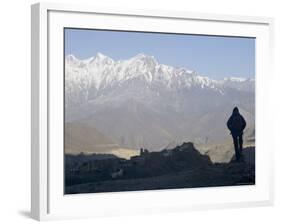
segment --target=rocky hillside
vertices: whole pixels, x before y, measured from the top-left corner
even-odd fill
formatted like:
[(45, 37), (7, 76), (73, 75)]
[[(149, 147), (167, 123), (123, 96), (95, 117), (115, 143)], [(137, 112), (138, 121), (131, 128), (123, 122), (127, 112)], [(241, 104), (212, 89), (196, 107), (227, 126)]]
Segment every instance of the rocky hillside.
[(124, 191), (180, 188), (201, 187), (221, 186), (244, 185), (255, 184), (255, 147), (243, 149), (244, 162), (236, 162), (233, 160), (228, 163), (213, 163), (210, 159), (208, 155), (203, 155), (196, 149), (192, 143), (184, 143), (172, 149), (168, 149), (157, 152), (150, 152), (144, 149), (139, 156), (134, 156), (129, 160), (123, 159), (110, 155), (103, 159), (90, 158), (85, 155), (76, 156), (71, 156), (71, 161), (68, 154), (66, 155), (65, 172), (65, 190), (66, 194), (79, 193), (109, 192), (120, 191)]

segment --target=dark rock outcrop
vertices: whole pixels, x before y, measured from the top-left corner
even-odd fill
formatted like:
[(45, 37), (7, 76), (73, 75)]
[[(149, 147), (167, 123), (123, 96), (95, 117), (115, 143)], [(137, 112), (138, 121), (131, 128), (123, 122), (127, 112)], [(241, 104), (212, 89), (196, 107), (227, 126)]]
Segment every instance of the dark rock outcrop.
[(228, 163), (212, 163), (208, 155), (203, 155), (194, 147), (193, 143), (188, 142), (169, 150), (163, 150), (159, 152), (150, 152), (142, 153), (138, 156), (131, 157), (130, 161), (116, 157), (108, 156), (104, 156), (98, 159), (94, 157), (86, 159), (76, 155), (77, 159), (75, 164), (75, 157), (71, 158), (71, 165), (68, 163), (70, 158), (66, 159), (65, 170), (65, 193), (72, 193), (108, 192), (119, 191), (165, 189), (198, 187), (227, 186), (251, 184), (255, 184), (255, 165), (253, 157), (254, 153), (254, 146), (250, 149), (245, 149), (245, 162), (234, 162), (234, 160)]

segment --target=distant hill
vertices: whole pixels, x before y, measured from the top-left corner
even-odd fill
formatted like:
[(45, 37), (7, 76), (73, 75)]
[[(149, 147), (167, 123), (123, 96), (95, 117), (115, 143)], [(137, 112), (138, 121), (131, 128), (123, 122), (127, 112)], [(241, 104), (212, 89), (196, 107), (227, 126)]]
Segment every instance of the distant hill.
[(92, 126), (90, 126), (76, 122), (77, 123), (67, 123), (66, 122), (64, 132), (65, 130), (65, 152), (67, 153), (78, 154), (83, 152), (84, 153), (95, 153), (97, 152), (102, 153), (118, 148), (118, 145), (113, 143), (112, 141), (103, 134), (101, 133)]
[(98, 153), (103, 154), (107, 153), (108, 154), (113, 154), (119, 157), (124, 158), (129, 158), (134, 155), (138, 154), (138, 151), (124, 148), (121, 147), (96, 129), (92, 126), (90, 126), (84, 123), (84, 124), (76, 122), (74, 123), (66, 123), (64, 131), (65, 137), (65, 154), (71, 154), (76, 155), (81, 153), (88, 154)]

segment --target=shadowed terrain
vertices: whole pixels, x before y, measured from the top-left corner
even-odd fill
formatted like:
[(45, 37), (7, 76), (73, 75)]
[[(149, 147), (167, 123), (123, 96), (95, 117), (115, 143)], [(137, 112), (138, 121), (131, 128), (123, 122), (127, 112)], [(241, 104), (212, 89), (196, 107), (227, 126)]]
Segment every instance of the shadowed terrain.
[(97, 154), (87, 155), (83, 154), (75, 155), (65, 155), (65, 194), (85, 193), (108, 192), (128, 191), (185, 188), (223, 186), (248, 185), (255, 185), (255, 147), (246, 147), (243, 151), (243, 162), (237, 162), (233, 159), (227, 163), (216, 163), (211, 161), (210, 157), (206, 154), (201, 154), (190, 141), (172, 149), (167, 149), (157, 152), (150, 152), (145, 149), (141, 149), (140, 155), (131, 157), (129, 160), (120, 158), (114, 155), (106, 154)]

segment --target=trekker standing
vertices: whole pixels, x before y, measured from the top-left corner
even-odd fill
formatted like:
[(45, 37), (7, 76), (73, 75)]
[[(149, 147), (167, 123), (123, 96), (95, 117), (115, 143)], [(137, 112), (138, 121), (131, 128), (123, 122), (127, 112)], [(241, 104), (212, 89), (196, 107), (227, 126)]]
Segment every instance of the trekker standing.
[(246, 126), (246, 122), (243, 116), (239, 113), (239, 109), (236, 107), (235, 107), (232, 114), (228, 120), (227, 122), (227, 126), (230, 131), (233, 138), (234, 147), (235, 149), (236, 161), (240, 161), (242, 153), (243, 145), (243, 132)]

